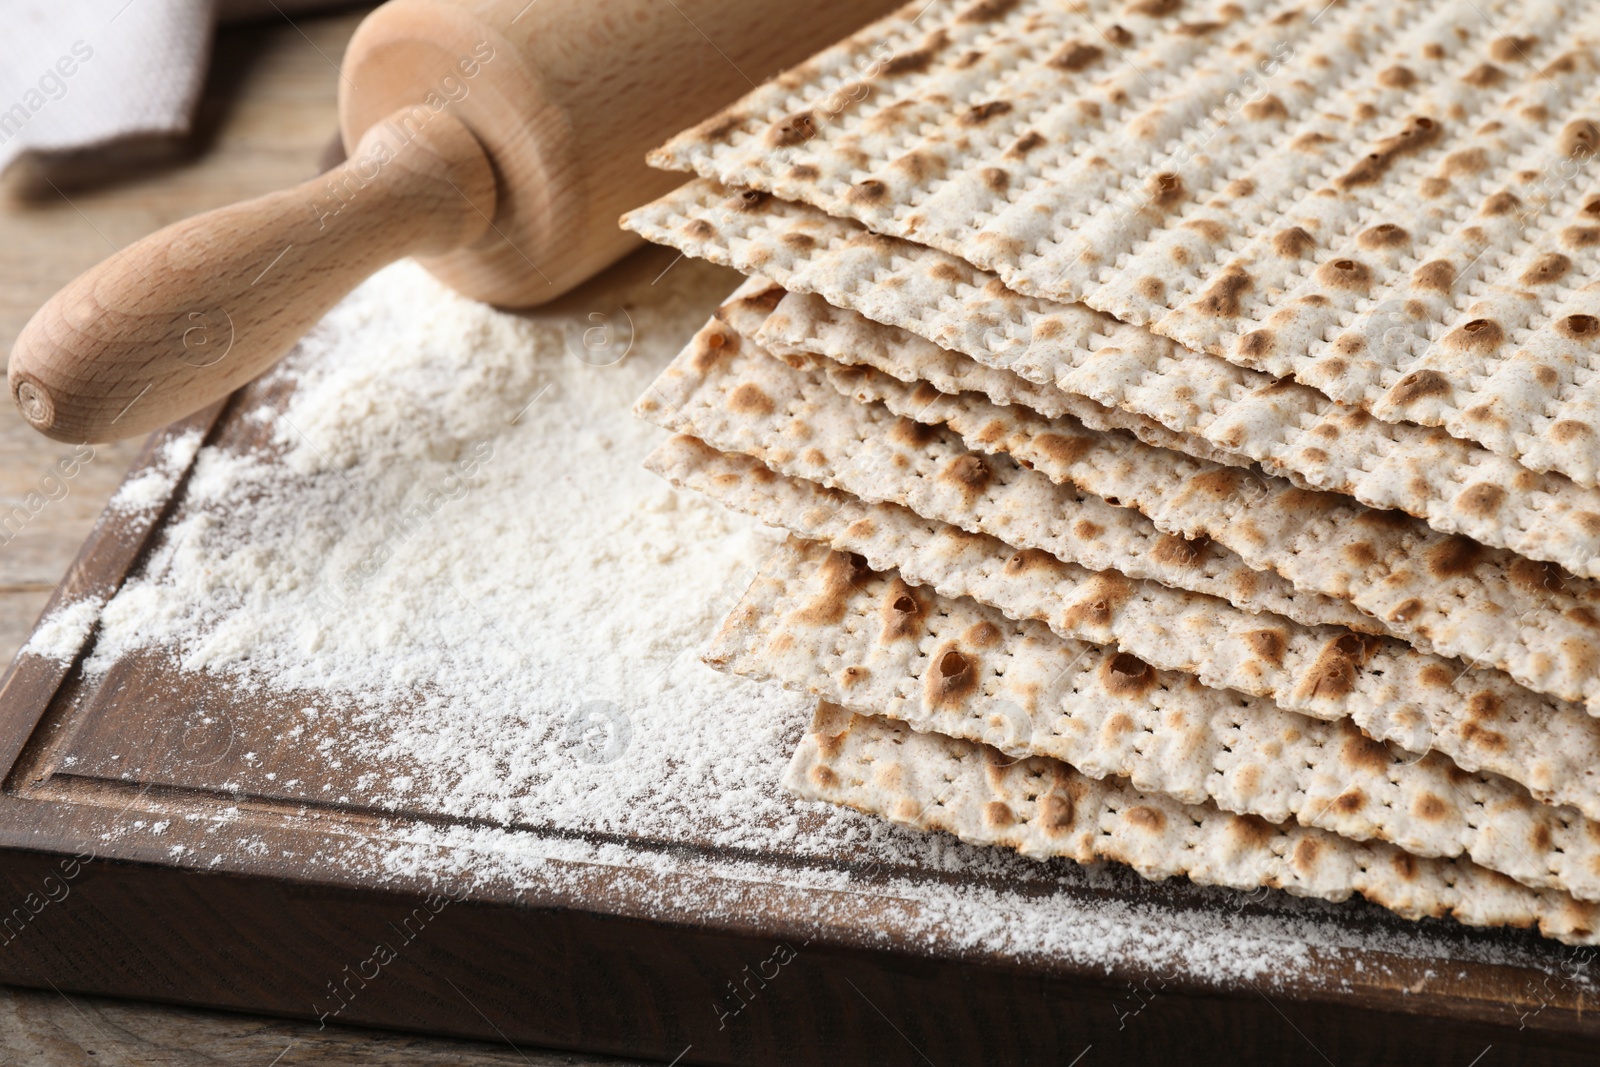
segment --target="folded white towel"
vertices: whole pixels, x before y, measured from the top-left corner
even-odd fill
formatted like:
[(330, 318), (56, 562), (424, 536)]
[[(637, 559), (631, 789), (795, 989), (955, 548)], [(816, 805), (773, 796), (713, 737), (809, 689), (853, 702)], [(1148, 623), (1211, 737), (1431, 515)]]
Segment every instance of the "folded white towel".
[(337, 6), (336, 0), (136, 0), (8, 0), (5, 32), (0, 34), (0, 171), (25, 154), (74, 152), (152, 136), (180, 136), (187, 133), (204, 81), (214, 27), (221, 18), (284, 18), (314, 7)]

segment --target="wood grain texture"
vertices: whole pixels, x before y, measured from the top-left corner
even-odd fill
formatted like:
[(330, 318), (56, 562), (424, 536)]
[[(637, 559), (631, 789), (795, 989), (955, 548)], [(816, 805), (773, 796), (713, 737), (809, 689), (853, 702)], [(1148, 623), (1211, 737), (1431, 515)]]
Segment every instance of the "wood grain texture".
[[(811, 0), (802, 18), (783, 18), (742, 0), (545, 0), (537, 5), (520, 0), (397, 0), (374, 11), (357, 31), (341, 67), (342, 127), (352, 158), (328, 173), (253, 200), (193, 215), (115, 251), (52, 297), (27, 324), (12, 351), (8, 372), (10, 394), (34, 428), (62, 442), (103, 441), (141, 435), (214, 401), (263, 372), (344, 295), (381, 266), (414, 254), (450, 285), (475, 298), (506, 305), (538, 305), (571, 290), (638, 244), (616, 224), (621, 211), (655, 197), (677, 179), (646, 167), (644, 153), (691, 118), (711, 114), (759, 79), (800, 61), (890, 7), (893, 0)], [(699, 25), (715, 27), (721, 63), (686, 65), (686, 56), (710, 43)]]
[(63, 442), (101, 442), (145, 434), (219, 399), (268, 369), (327, 311), (378, 268), (408, 255), (440, 252), (475, 240), (490, 228), (495, 202), (495, 175), (474, 135), (448, 112), (432, 113), (421, 106), (397, 111), (367, 132), (349, 160), (296, 186), (182, 220), (142, 239), (74, 279), (32, 317), (12, 351), (8, 372), (11, 393), (25, 419), (40, 432)]
[(320, 1028), (312, 1024), (230, 1013), (193, 1010), (40, 990), (0, 987), (0, 1062), (12, 1067), (307, 1067), (328, 1064), (369, 1067), (624, 1067), (630, 1062), (578, 1053), (546, 1051), (508, 1043), (468, 1042), (336, 1026)]
[(688, 123), (710, 115), (763, 80), (793, 65), (897, 6), (897, 0), (811, 0), (802, 7), (724, 0), (392, 0), (358, 30), (347, 53), (341, 85), (341, 125), (348, 145), (382, 116), (423, 99), (443, 100), (476, 135), (494, 163), (501, 187), (495, 230), (477, 242), (423, 262), (447, 284), (477, 299), (504, 306), (534, 306), (555, 299), (638, 246), (639, 241), (616, 224), (621, 213), (660, 195), (682, 180), (646, 166), (645, 153)]

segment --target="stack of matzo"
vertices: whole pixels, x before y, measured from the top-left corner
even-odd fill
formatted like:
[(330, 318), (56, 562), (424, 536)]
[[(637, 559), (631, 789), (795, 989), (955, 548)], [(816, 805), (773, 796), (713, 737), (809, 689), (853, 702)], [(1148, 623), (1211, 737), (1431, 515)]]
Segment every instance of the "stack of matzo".
[(1406, 915), (1528, 926), (1570, 943), (1600, 942), (1600, 287), (1600, 200), (1588, 169), (1600, 137), (1600, 7), (1535, 0), (1301, 3), (1278, 0), (919, 0), (668, 143), (652, 161), (699, 177), (624, 220), (638, 234), (751, 275), (638, 404), (640, 414), (678, 433), (648, 461), (656, 472), (793, 533), (727, 621), (707, 657), (714, 665), (815, 693), (823, 704), (785, 779), (794, 792), (1036, 856), (1129, 862), (1145, 875), (1342, 899), (1355, 892)]

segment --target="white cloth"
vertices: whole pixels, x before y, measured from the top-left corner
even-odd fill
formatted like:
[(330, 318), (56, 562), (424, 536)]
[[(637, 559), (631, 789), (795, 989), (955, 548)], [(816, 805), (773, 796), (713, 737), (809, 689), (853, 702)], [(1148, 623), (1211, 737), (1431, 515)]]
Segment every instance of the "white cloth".
[(204, 82), (219, 4), (222, 18), (280, 18), (318, 6), (334, 6), (327, 0), (131, 0), (0, 0), (6, 29), (0, 35), (0, 171), (25, 154), (75, 152), (144, 137), (184, 135), (188, 131)]
[(211, 0), (9, 0), (8, 32), (0, 35), (0, 168), (8, 166), (26, 152), (60, 153), (137, 137), (185, 134), (203, 82), (214, 18)]

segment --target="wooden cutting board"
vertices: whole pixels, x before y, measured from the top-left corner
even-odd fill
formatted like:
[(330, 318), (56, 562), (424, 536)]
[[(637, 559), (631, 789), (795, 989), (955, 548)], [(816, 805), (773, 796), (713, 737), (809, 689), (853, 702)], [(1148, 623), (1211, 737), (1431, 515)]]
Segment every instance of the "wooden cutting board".
[[(1436, 956), (1418, 955), (1417, 927), (1362, 906), (1329, 910), (1338, 951), (1313, 947), (1291, 972), (1220, 976), (1199, 961), (1169, 968), (1060, 950), (1009, 956), (941, 919), (941, 907), (964, 892), (993, 901), (985, 923), (1033, 925), (1065, 910), (1121, 905), (1159, 927), (1165, 915), (1229, 929), (1269, 929), (1281, 900), (1227, 899), (1114, 875), (1088, 887), (1065, 867), (1038, 866), (1038, 878), (1010, 885), (940, 866), (893, 865), (856, 850), (825, 859), (783, 846), (730, 851), (699, 838), (655, 839), (522, 825), (502, 831), (538, 862), (464, 884), (483, 864), (473, 848), (440, 843), (451, 831), (503, 832), (421, 807), (399, 813), (326, 798), (361, 795), (360, 778), (385, 771), (355, 755), (338, 765), (313, 757), (317, 730), (283, 740), (304, 701), (179, 672), (162, 656), (136, 653), (97, 677), (39, 657), (20, 658), (0, 688), (0, 982), (707, 1063), (943, 1064), (1207, 1061), (1252, 1062), (1498, 1062), (1514, 1046), (1516, 1063), (1581, 1063), (1600, 1026), (1584, 1008), (1591, 957), (1517, 932), (1465, 932), (1439, 922), (1424, 926)], [(113, 594), (173, 518), (182, 480), (162, 508), (103, 515), (51, 604)], [(267, 453), (262, 426), (241, 416), (267, 399), (281, 406), (293, 386), (258, 384), (152, 440), (129, 477), (138, 477), (170, 436), (198, 427), (211, 445)], [(326, 735), (341, 744), (359, 727), (343, 721)], [(218, 833), (251, 847), (218, 850)], [(411, 841), (405, 867), (393, 859)]]

